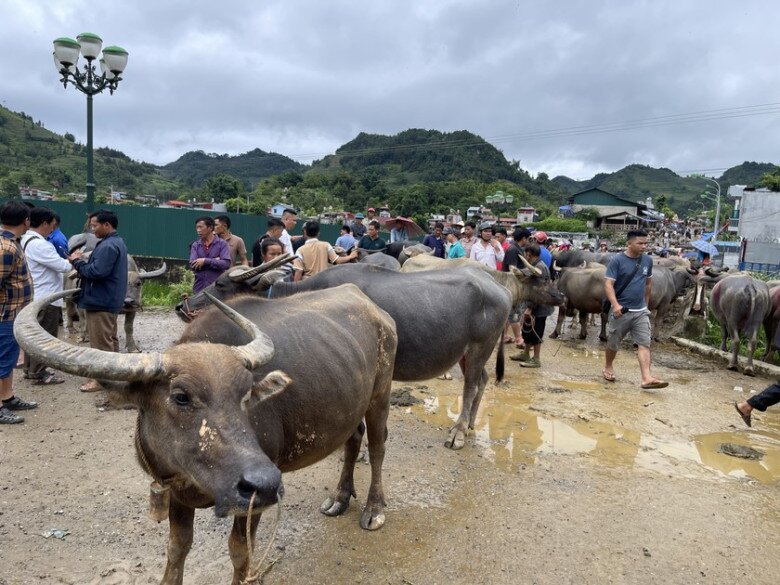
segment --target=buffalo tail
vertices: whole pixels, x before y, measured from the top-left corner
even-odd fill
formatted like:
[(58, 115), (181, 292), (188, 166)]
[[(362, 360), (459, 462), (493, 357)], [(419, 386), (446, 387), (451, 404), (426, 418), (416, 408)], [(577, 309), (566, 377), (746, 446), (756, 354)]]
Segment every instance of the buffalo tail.
[(505, 368), (504, 353), (503, 332), (503, 327), (502, 331), (498, 341), (498, 349), (496, 361), (496, 381), (500, 382), (503, 380)]

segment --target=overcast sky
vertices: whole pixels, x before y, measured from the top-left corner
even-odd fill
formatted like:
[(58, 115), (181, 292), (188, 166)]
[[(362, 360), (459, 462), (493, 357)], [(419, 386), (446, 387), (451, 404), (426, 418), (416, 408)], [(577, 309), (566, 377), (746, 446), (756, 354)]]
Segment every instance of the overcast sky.
[(224, 0), (217, 2), (142, 0), (116, 3), (69, 0), (0, 0), (0, 104), (29, 114), (57, 133), (72, 132), (81, 143), (86, 141), (85, 96), (58, 83), (51, 55), (53, 39), (90, 31), (131, 53), (123, 81), (115, 94), (95, 96), (95, 145), (120, 149), (135, 159), (165, 165), (190, 150), (237, 154), (256, 148), (280, 153), (306, 163), (330, 153), (360, 132), (394, 134), (406, 129), (469, 130), (491, 142), (527, 170), (581, 179), (633, 163), (667, 167), (679, 173), (711, 169), (710, 176), (746, 160), (780, 163), (780, 34), (780, 5), (775, 1), (720, 2), (673, 0), (632, 1), (452, 0)]

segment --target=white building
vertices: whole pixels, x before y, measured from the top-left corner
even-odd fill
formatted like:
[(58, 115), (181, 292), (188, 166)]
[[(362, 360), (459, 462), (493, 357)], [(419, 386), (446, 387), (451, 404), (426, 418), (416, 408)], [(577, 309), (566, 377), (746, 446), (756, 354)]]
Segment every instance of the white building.
[(534, 221), (535, 211), (534, 207), (522, 207), (517, 210), (516, 219), (516, 223), (519, 224), (530, 223)]
[[(742, 262), (776, 265), (780, 264), (780, 192), (774, 192), (764, 188), (750, 188), (742, 186), (734, 186), (728, 189), (728, 196), (735, 200), (735, 209), (730, 222), (730, 231), (735, 231), (744, 242), (742, 257)], [(734, 225), (736, 230), (732, 229)]]

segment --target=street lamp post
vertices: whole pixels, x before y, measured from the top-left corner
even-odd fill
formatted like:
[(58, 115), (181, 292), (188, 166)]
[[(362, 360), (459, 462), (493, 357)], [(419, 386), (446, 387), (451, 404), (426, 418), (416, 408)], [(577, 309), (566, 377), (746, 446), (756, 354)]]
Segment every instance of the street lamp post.
[(719, 229), (720, 208), (721, 196), (721, 188), (719, 183), (717, 180), (707, 177), (703, 175), (700, 175), (699, 178), (714, 183), (717, 189), (716, 198), (716, 208), (714, 220), (714, 231), (713, 240), (717, 239), (717, 233)]
[[(78, 35), (77, 40), (65, 37), (54, 40), (54, 62), (64, 87), (70, 83), (87, 96), (87, 178), (86, 187), (87, 193), (86, 204), (88, 213), (94, 210), (95, 186), (93, 168), (93, 95), (100, 93), (107, 87), (112, 95), (122, 79), (121, 75), (125, 68), (128, 58), (128, 52), (117, 45), (102, 48), (102, 56), (99, 60), (101, 73), (97, 74), (94, 62), (101, 53), (102, 38), (89, 32)], [(87, 60), (82, 72), (78, 70), (78, 64), (79, 54)]]

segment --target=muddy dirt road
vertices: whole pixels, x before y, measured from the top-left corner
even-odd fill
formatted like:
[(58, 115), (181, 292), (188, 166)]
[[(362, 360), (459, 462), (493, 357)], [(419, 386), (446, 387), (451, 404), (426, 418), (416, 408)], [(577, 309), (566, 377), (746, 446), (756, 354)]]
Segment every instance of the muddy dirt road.
[[(476, 429), (461, 452), (443, 449), (447, 428), (459, 411), (460, 379), (403, 384), (420, 403), (392, 408), (384, 480), (388, 500), (387, 523), (381, 531), (369, 534), (358, 527), (359, 503), (338, 519), (322, 516), (317, 509), (338, 480), (338, 455), (285, 478), (286, 493), (278, 534), (269, 558), (280, 559), (266, 576), (265, 583), (386, 583), (390, 584), (531, 583), (777, 583), (780, 546), (780, 413), (757, 414), (753, 429), (746, 429), (732, 407), (732, 400), (765, 387), (771, 380), (746, 378), (668, 344), (655, 348), (655, 374), (672, 382), (668, 389), (650, 393), (639, 390), (638, 366), (628, 347), (616, 362), (617, 383), (609, 384), (601, 379), (602, 348), (593, 334), (587, 342), (546, 340), (541, 370), (525, 370), (508, 361), (506, 382), (488, 385)], [(155, 523), (146, 516), (149, 480), (135, 461), (133, 447), (135, 412), (95, 407), (100, 395), (78, 393), (78, 379), (68, 376), (65, 385), (43, 388), (18, 380), (18, 394), (41, 402), (24, 425), (0, 427), (0, 584), (78, 584), (105, 585), (158, 583), (164, 567), (168, 525)], [(207, 510), (197, 512), (194, 545), (186, 566), (185, 584), (229, 583), (232, 572), (227, 550), (227, 534), (231, 524)], [(163, 349), (179, 334), (183, 326), (169, 313), (145, 312), (136, 319), (137, 338), (144, 349)], [(759, 461), (737, 458), (718, 452), (725, 443), (750, 446), (764, 454)], [(368, 464), (357, 464), (358, 503), (364, 499), (369, 477)], [(259, 549), (263, 547), (275, 513), (262, 518)], [(42, 536), (54, 529), (68, 532), (63, 538)]]

